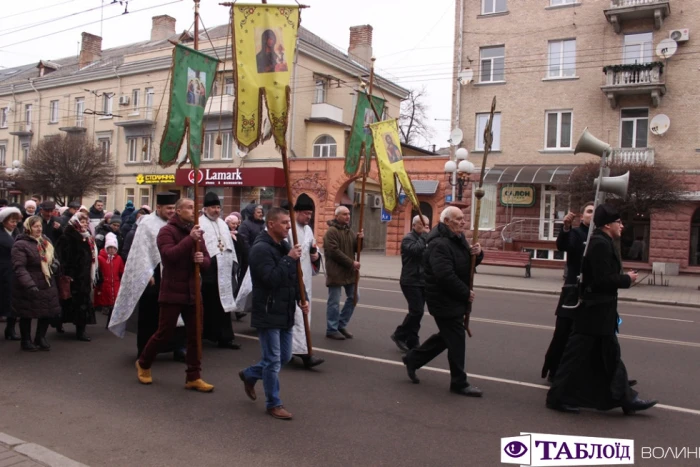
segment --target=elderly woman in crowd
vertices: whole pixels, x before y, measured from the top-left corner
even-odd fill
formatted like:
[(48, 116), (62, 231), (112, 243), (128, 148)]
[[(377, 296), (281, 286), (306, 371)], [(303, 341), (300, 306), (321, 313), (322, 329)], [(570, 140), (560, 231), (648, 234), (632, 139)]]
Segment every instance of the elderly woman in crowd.
[[(54, 256), (54, 247), (46, 236), (42, 235), (42, 219), (38, 216), (31, 216), (24, 223), (25, 233), (17, 237), (12, 250), (12, 263), (15, 276), (13, 287), (12, 313), (15, 318), (19, 318), (22, 350), (34, 352), (38, 350), (47, 351), (51, 349), (46, 339), (46, 333), (50, 324), (50, 319), (58, 317), (61, 311), (57, 287), (54, 276), (58, 269), (58, 264)], [(35, 338), (33, 343), (31, 337), (31, 319), (38, 319)]]
[(32, 216), (36, 214), (37, 206), (36, 202), (35, 201), (30, 199), (26, 201), (24, 205), (24, 209), (26, 214), (25, 219)]
[(98, 270), (97, 250), (94, 239), (88, 229), (89, 218), (86, 214), (78, 211), (69, 221), (63, 234), (59, 239), (56, 245), (56, 254), (61, 266), (61, 275), (70, 278), (70, 298), (61, 301), (62, 312), (61, 323), (73, 323), (76, 327), (76, 336), (79, 341), (90, 342), (91, 338), (85, 333), (87, 324), (97, 324), (91, 294)]
[(15, 326), (16, 320), (12, 315), (11, 311), (12, 293), (12, 287), (14, 275), (12, 268), (11, 255), (12, 248), (17, 234), (17, 225), (22, 219), (22, 213), (18, 208), (10, 207), (0, 208), (0, 222), (2, 225), (0, 228), (0, 298), (0, 316), (7, 317), (7, 321), (4, 336), (6, 340), (19, 340), (16, 334)]

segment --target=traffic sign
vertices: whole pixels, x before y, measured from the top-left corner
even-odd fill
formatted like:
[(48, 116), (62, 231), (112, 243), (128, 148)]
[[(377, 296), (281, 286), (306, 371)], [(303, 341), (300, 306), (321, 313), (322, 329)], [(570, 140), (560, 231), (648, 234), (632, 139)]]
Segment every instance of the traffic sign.
[(392, 219), (391, 213), (384, 210), (384, 208), (382, 208), (381, 213), (381, 222), (390, 222)]

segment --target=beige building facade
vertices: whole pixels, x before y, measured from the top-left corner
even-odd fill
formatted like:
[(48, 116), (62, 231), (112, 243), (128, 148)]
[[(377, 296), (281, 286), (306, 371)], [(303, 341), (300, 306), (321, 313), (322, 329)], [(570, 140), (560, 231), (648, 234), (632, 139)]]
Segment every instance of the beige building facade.
[[(573, 153), (583, 129), (613, 146), (613, 159), (641, 162), (678, 171), (685, 183), (686, 200), (668, 212), (624, 213), (623, 259), (644, 268), (656, 263), (671, 263), (684, 271), (700, 272), (700, 115), (697, 111), (700, 54), (694, 43), (700, 30), (700, 5), (670, 0), (456, 0), (453, 124), (464, 132), (463, 146), (470, 151), (469, 159), (479, 168), (483, 158), (483, 132), (494, 95), (497, 99), (493, 149), (487, 160), (486, 197), (482, 205), (481, 236), (488, 247), (530, 250), (536, 263), (549, 266), (559, 264), (566, 258), (555, 249), (555, 240), (569, 207), (567, 198), (557, 195), (558, 186), (582, 163), (600, 160), (595, 156)], [(660, 114), (669, 117), (670, 127), (660, 136), (653, 126)]]

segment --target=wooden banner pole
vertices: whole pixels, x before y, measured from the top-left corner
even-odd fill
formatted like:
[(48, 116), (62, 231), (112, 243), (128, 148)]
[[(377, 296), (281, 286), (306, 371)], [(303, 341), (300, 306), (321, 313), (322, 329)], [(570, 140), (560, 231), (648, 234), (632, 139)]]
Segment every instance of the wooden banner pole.
[[(201, 364), (202, 354), (202, 335), (203, 315), (202, 310), (201, 287), (200, 264), (195, 262), (194, 267), (195, 307), (195, 315), (197, 347), (197, 353), (198, 359)], [(195, 224), (198, 224), (199, 208), (199, 169), (190, 159), (194, 173), (194, 206)], [(194, 0), (195, 7), (194, 10), (194, 50), (198, 50), (199, 46), (199, 8), (200, 0)], [(189, 128), (188, 128), (186, 145), (188, 149), (188, 157), (190, 156), (189, 151)], [(200, 253), (200, 242), (196, 242), (195, 247), (195, 252)]]

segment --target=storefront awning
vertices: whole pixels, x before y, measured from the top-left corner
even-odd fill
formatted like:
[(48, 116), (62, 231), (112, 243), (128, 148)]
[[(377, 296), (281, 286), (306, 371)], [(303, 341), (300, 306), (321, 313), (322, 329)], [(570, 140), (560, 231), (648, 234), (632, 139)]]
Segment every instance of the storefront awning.
[(484, 183), (493, 184), (506, 184), (517, 183), (540, 184), (554, 184), (566, 182), (574, 171), (579, 166), (575, 165), (498, 165), (486, 169), (486, 173), (484, 179)]

